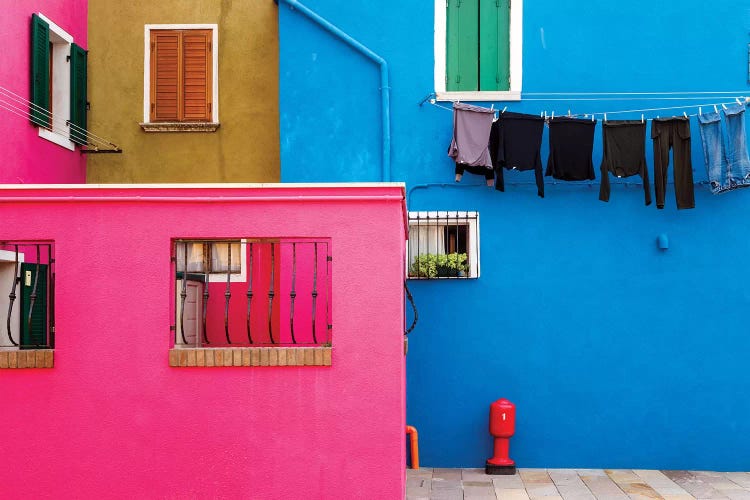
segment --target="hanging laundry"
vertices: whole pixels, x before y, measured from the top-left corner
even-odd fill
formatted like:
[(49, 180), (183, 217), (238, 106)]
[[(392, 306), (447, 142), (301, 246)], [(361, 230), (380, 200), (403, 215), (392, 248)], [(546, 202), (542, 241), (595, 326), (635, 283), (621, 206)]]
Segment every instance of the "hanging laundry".
[(735, 105), (724, 111), (726, 139), (722, 135), (721, 118), (719, 112), (711, 112), (698, 115), (699, 127), (704, 154), (707, 173), (712, 193), (717, 194), (736, 189), (750, 186), (750, 161), (747, 150), (744, 113), (744, 106)]
[(667, 178), (667, 170), (669, 163), (669, 150), (673, 149), (673, 172), (677, 209), (689, 209), (695, 207), (693, 178), (691, 158), (691, 140), (689, 119), (681, 117), (663, 119), (657, 118), (652, 120), (651, 136), (653, 140), (654, 154), (654, 178), (657, 209), (664, 209)]
[(549, 141), (550, 151), (547, 164), (546, 176), (551, 176), (556, 179), (570, 181), (594, 180), (595, 176), (592, 158), (596, 121), (592, 120), (562, 117), (549, 120)]
[(603, 122), (603, 159), (601, 165), (601, 181), (599, 199), (608, 203), (610, 195), (610, 188), (609, 173), (621, 178), (639, 175), (643, 182), (645, 201), (645, 205), (651, 205), (651, 197), (648, 172), (645, 153), (646, 149), (646, 123), (641, 121), (617, 120)]
[(534, 169), (539, 196), (544, 198), (544, 186), (540, 151), (544, 126), (544, 118), (534, 115), (509, 112), (500, 113), (499, 119), (493, 123), (490, 138), (490, 150), (497, 178), (495, 188), (500, 191), (504, 191), (504, 185), (503, 168), (525, 171)]
[(456, 182), (460, 181), (465, 170), (477, 174), (484, 175), (489, 185), (491, 185), (494, 177), (492, 163), (488, 147), (490, 133), (495, 112), (491, 109), (455, 102), (453, 106), (453, 137), (447, 153), (456, 163)]

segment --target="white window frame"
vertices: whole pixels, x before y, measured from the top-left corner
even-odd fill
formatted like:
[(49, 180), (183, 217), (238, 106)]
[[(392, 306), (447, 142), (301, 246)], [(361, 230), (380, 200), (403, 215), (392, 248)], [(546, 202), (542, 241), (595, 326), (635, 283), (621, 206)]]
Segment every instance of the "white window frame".
[(406, 244), (406, 275), (408, 279), (475, 279), (480, 277), (480, 249), (479, 226), (479, 213), (475, 211), (409, 211), (408, 220), (410, 231), (413, 223), (416, 228), (418, 220), (421, 227), (430, 226), (466, 225), (468, 229), (467, 240), (467, 254), (469, 262), (469, 268), (468, 275), (460, 277), (456, 276), (434, 278), (414, 277), (408, 275), (412, 262), (408, 238)]
[[(242, 283), (247, 282), (247, 255), (248, 239), (238, 239), (236, 240), (232, 240), (240, 243), (240, 273), (230, 273), (230, 283)], [(213, 283), (226, 282), (227, 272), (212, 272), (214, 271), (208, 273), (208, 282)], [(230, 240), (223, 240), (215, 241), (199, 239), (193, 240), (185, 238), (180, 238), (173, 243), (178, 244), (191, 241), (198, 242), (219, 243), (228, 243)], [(206, 275), (203, 272), (188, 272), (188, 274), (197, 274)], [(175, 246), (175, 259), (177, 251)], [(177, 270), (177, 261), (175, 264)], [(177, 281), (181, 281), (179, 278)]]
[(437, 101), (521, 101), (522, 77), (523, 14), (523, 0), (511, 0), (510, 12), (510, 91), (446, 91), (446, 47), (447, 27), (446, 0), (434, 0), (435, 4), (434, 59), (434, 87)]
[[(218, 24), (146, 24), (144, 28), (144, 88), (143, 111), (143, 123), (148, 124), (155, 123), (150, 121), (150, 73), (151, 55), (150, 44), (151, 30), (212, 30), (212, 102), (210, 123), (219, 123), (219, 97), (218, 93), (219, 85), (218, 58), (219, 47), (218, 44)], [(163, 124), (163, 122), (156, 122), (155, 124)], [(193, 122), (178, 122), (181, 123), (195, 123)]]
[(39, 17), (49, 25), (50, 39), (52, 50), (50, 54), (52, 61), (53, 71), (51, 75), (52, 95), (50, 95), (51, 109), (51, 127), (46, 129), (43, 125), (38, 127), (38, 136), (72, 151), (76, 150), (75, 145), (70, 139), (70, 128), (67, 123), (70, 118), (70, 66), (69, 59), (71, 52), (71, 45), (74, 41), (73, 37), (59, 26), (41, 13), (37, 13)]

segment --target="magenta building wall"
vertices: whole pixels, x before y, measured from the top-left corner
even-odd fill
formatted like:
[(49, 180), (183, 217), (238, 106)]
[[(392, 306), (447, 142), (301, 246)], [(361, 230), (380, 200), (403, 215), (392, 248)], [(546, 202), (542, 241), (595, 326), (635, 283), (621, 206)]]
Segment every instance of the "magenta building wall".
[(17, 94), (27, 101), (30, 97), (30, 21), (32, 13), (40, 13), (54, 22), (74, 38), (76, 44), (87, 49), (87, 0), (15, 0), (2, 3), (2, 14), (0, 18), (0, 31), (3, 35), (3, 62), (0, 66), (0, 157), (2, 163), (0, 170), (0, 183), (85, 183), (85, 156), (39, 137), (37, 128), (31, 125), (29, 119), (18, 115), (27, 112), (28, 108), (9, 93)]
[[(0, 369), (0, 391), (4, 430), (0, 448), (0, 496), (7, 498), (272, 498), (294, 499), (343, 498), (400, 499), (404, 493), (405, 401), (403, 280), (405, 235), (404, 189), (399, 184), (304, 187), (289, 185), (230, 187), (87, 186), (55, 187), (0, 187), (0, 240), (54, 240), (56, 263), (56, 341), (54, 369)], [(229, 237), (329, 238), (332, 243), (332, 366), (172, 368), (168, 365), (173, 307), (170, 247), (172, 239)]]

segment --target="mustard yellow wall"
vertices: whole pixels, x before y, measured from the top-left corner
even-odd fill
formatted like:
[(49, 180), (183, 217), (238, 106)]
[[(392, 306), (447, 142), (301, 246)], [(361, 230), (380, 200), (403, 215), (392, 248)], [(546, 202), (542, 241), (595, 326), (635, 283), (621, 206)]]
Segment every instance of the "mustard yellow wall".
[[(90, 154), (87, 169), (87, 183), (203, 182), (279, 182), (278, 35), (277, 8), (271, 0), (127, 0), (119, 2), (91, 0), (89, 4), (89, 127), (93, 133), (111, 140), (123, 149), (123, 154)], [(138, 124), (143, 121), (144, 65), (144, 25), (149, 24), (210, 24), (218, 24), (219, 100), (219, 129), (215, 132), (144, 132)]]

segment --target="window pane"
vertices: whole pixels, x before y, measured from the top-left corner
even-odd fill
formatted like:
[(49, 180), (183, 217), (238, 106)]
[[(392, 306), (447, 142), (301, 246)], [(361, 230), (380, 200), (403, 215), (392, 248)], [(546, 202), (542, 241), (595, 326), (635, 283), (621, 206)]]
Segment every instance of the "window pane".
[(230, 247), (231, 249), (231, 273), (241, 273), (241, 244), (237, 242), (235, 243), (211, 243), (211, 272), (216, 273), (222, 272), (226, 273), (229, 266), (230, 258)]
[(183, 272), (185, 268), (186, 258), (185, 252), (187, 248), (187, 272), (204, 273), (204, 256), (203, 243), (179, 242), (176, 245), (177, 272)]

